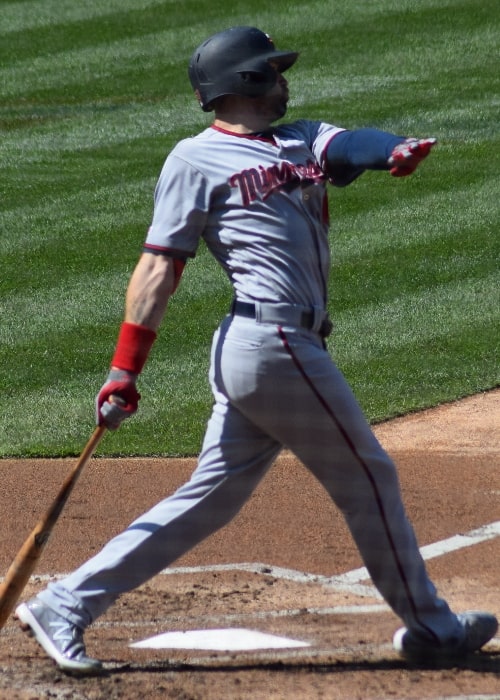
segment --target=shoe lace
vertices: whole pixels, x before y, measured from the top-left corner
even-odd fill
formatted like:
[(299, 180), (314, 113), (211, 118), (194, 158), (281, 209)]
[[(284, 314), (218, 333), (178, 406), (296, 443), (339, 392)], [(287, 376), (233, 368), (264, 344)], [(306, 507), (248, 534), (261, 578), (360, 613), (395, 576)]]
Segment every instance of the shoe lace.
[(82, 634), (78, 627), (66, 621), (52, 621), (48, 624), (53, 631), (52, 636), (53, 640), (59, 642), (62, 652), (69, 657), (75, 657), (81, 653), (85, 654), (85, 647), (83, 641)]

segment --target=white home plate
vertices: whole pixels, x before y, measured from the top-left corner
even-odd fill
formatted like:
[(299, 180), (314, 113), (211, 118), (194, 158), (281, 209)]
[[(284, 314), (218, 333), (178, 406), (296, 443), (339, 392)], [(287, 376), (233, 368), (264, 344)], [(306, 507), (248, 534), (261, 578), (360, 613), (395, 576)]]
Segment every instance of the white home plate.
[(171, 632), (165, 633), (131, 644), (132, 648), (151, 648), (212, 650), (223, 651), (242, 651), (268, 649), (306, 647), (311, 646), (308, 643), (251, 630), (250, 629), (227, 629), (198, 630)]

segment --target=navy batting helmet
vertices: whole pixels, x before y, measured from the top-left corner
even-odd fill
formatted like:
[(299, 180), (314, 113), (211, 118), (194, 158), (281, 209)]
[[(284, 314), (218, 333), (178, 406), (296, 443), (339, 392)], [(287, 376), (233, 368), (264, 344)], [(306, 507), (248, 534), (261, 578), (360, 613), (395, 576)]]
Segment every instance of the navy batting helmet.
[(254, 27), (241, 26), (228, 29), (211, 36), (196, 49), (191, 58), (188, 71), (190, 80), (203, 110), (207, 112), (213, 110), (212, 103), (217, 97), (231, 94), (252, 97), (263, 96), (276, 82), (276, 71), (282, 72), (292, 66), (298, 57), (298, 53), (277, 51), (273, 42), (268, 35)]

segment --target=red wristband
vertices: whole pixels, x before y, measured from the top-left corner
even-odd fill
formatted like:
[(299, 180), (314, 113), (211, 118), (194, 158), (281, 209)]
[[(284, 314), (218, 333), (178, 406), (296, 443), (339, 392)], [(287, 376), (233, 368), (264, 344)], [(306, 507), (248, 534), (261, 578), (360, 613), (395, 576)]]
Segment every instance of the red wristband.
[(129, 371), (137, 375), (141, 372), (147, 359), (151, 348), (157, 336), (156, 331), (141, 325), (137, 325), (132, 323), (124, 322), (121, 327), (112, 361), (110, 366)]

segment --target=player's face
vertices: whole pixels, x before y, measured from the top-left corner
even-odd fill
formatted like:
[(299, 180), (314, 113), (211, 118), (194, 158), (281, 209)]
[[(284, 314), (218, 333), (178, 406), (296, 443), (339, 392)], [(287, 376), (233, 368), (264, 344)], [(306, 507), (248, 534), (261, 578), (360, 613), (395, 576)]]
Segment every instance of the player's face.
[(284, 116), (287, 110), (287, 105), (289, 97), (288, 84), (283, 75), (277, 71), (277, 79), (275, 84), (260, 100), (263, 115), (264, 112), (269, 122), (270, 123)]

